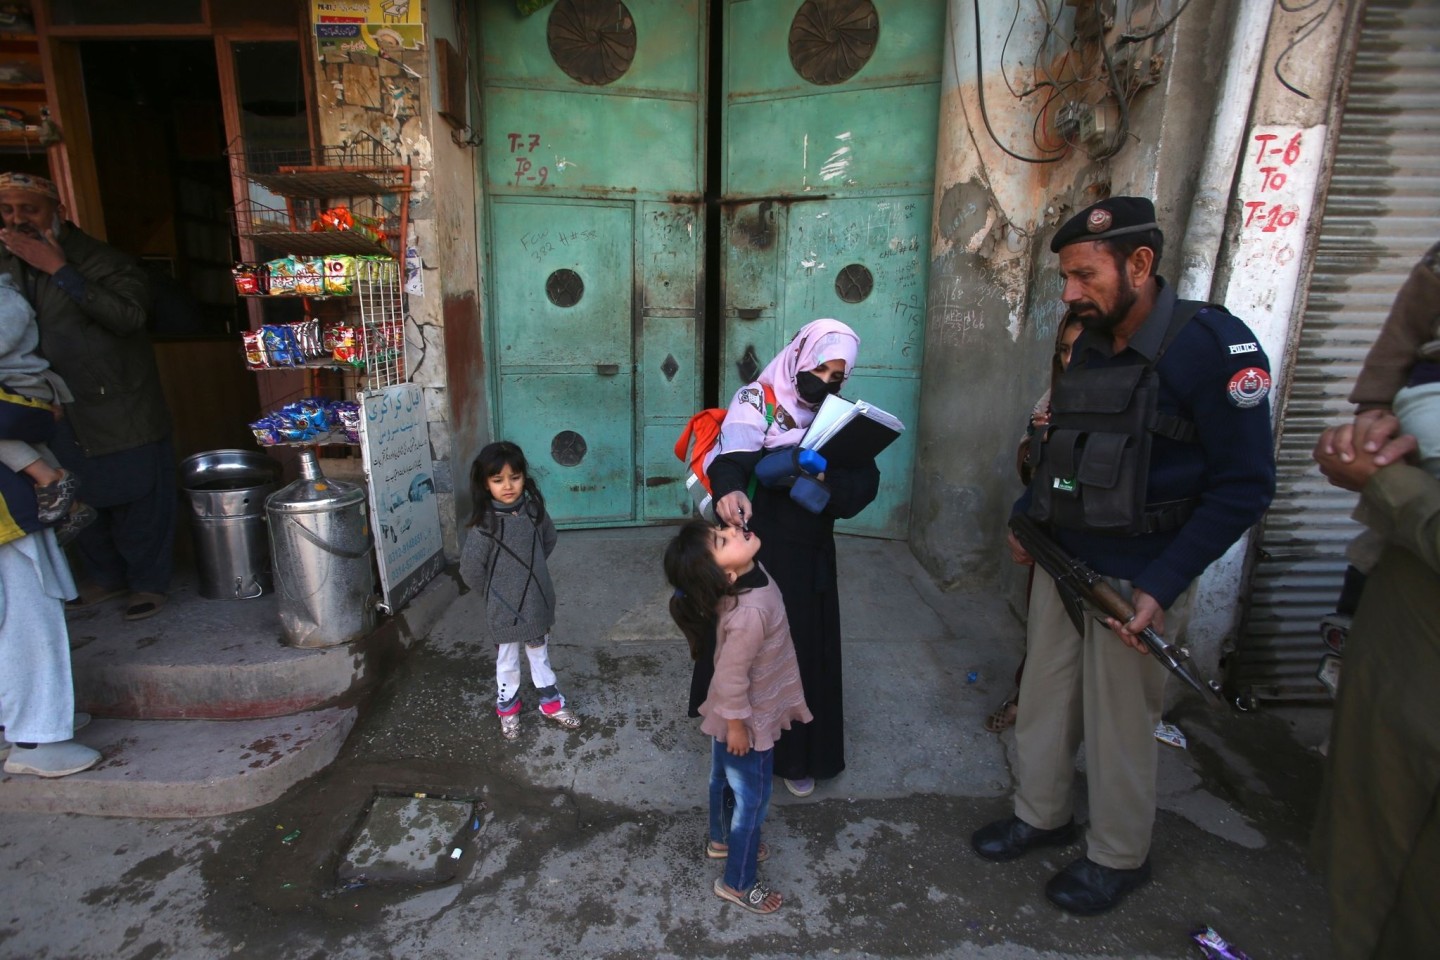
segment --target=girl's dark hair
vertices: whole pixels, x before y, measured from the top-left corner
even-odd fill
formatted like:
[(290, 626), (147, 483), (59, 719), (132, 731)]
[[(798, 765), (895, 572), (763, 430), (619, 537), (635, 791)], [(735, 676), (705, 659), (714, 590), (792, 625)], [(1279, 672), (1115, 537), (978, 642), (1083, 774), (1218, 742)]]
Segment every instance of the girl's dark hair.
[(693, 519), (684, 524), (667, 546), (664, 555), (664, 568), (667, 581), (677, 590), (668, 603), (671, 616), (688, 641), (692, 659), (699, 659), (713, 643), (713, 632), (721, 603), (737, 591), (724, 572), (716, 563), (710, 550), (715, 528), (705, 520)]
[(1067, 312), (1062, 318), (1056, 333), (1055, 346), (1051, 361), (1050, 387), (1053, 392), (1060, 376), (1065, 371), (1065, 366), (1060, 357), (1065, 332), (1075, 325), (1079, 325), (1083, 322), (1074, 313)]
[(539, 523), (545, 516), (544, 500), (530, 471), (524, 453), (518, 445), (508, 441), (496, 441), (485, 446), (474, 459), (470, 472), (470, 489), (473, 507), (468, 526), (490, 531), (495, 527), (494, 509), (487, 480), (507, 468), (524, 475), (524, 490), (529, 499), (527, 509), (535, 522)]

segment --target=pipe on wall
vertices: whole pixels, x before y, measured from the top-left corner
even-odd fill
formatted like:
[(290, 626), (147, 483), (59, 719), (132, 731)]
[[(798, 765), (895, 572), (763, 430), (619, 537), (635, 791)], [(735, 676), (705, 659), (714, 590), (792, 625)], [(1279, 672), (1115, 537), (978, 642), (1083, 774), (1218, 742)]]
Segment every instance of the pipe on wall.
[(1226, 221), (1226, 211), (1240, 157), (1242, 141), (1248, 128), (1250, 109), (1266, 43), (1273, 0), (1239, 0), (1225, 61), (1226, 65), (1212, 117), (1204, 155), (1181, 249), (1181, 273), (1176, 286), (1181, 299), (1209, 300)]

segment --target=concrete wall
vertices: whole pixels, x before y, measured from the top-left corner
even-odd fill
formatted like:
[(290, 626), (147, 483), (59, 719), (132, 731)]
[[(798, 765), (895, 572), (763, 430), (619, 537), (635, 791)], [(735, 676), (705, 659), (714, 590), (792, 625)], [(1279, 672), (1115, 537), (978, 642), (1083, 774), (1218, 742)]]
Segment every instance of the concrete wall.
[[(1049, 238), (1061, 220), (1101, 196), (1133, 193), (1154, 198), (1166, 242), (1159, 273), (1173, 280), (1181, 276), (1180, 251), (1190, 228), (1226, 241), (1209, 245), (1216, 282), (1208, 294), (1253, 325), (1283, 383), (1303, 297), (1304, 274), (1329, 138), (1326, 126), (1344, 34), (1357, 2), (1342, 2), (1314, 23), (1318, 10), (1272, 7), (1267, 29), (1261, 0), (1258, 21), (1264, 47), (1253, 98), (1220, 109), (1221, 118), (1252, 109), (1235, 161), (1234, 183), (1224, 174), (1214, 203), (1194, 203), (1198, 180), (1218, 159), (1206, 155), (1235, 30), (1251, 0), (1190, 5), (1164, 34), (1129, 50), (1116, 72), (1151, 70), (1154, 83), (1137, 92), (1130, 106), (1130, 135), (1111, 158), (1093, 158), (1077, 148), (1051, 164), (1027, 163), (1005, 154), (995, 140), (1035, 159), (1046, 157), (1029, 135), (1036, 122), (1035, 100), (1012, 93), (1045, 33), (1039, 11), (1023, 7), (1012, 30), (1013, 9), (982, 5), (979, 22), (985, 104), (994, 137), (985, 129), (976, 78), (975, 11), (969, 0), (951, 0), (939, 138), (932, 266), (911, 544), (919, 560), (942, 584), (991, 584), (1007, 592), (1017, 610), (1023, 603), (1025, 574), (1007, 561), (1004, 521), (1020, 488), (1013, 466), (1016, 445), (1034, 400), (1044, 390), (1050, 347), (1063, 311)], [(1210, 672), (1239, 617), (1248, 542), (1241, 542), (1203, 577), (1187, 643)], [(1082, 21), (1091, 6), (1066, 6), (1057, 27), (1065, 34), (1088, 35)], [(1287, 223), (1279, 239), (1255, 218), (1261, 198), (1266, 218), (1277, 201)], [(1262, 172), (1257, 152), (1262, 144), (1279, 145), (1281, 171)], [(1126, 25), (1124, 0), (1106, 36), (1116, 51), (1119, 34), (1149, 32)], [(1309, 100), (1282, 85), (1274, 67), (1283, 58), (1281, 74)], [(1098, 100), (1078, 84), (1069, 95)], [(1298, 134), (1301, 150), (1284, 151)]]
[(452, 137), (452, 127), (436, 113), (439, 85), (433, 52), (435, 38), (443, 37), (461, 51), (463, 32), (448, 1), (426, 3), (425, 44), (418, 49), (403, 49), (397, 63), (361, 53), (317, 59), (315, 70), (321, 144), (337, 145), (364, 131), (397, 150), (401, 162), (412, 165), (408, 244), (420, 257), (422, 291), (407, 296), (406, 349), (411, 380), (424, 388), (445, 551), (451, 559), (458, 555), (457, 516), (469, 516), (467, 486), (467, 466), (488, 428), (488, 415), (482, 383), (479, 261), (476, 242), (478, 197), (472, 146), (466, 144), (469, 130)]
[[(1329, 179), (1335, 116), (1341, 105), (1339, 81), (1363, 6), (1358, 0), (1339, 0), (1325, 11), (1274, 6), (1228, 205), (1210, 298), (1223, 303), (1253, 329), (1270, 358), (1274, 379), (1272, 408), (1279, 429), (1303, 314), (1314, 245)], [(1199, 578), (1188, 637), (1192, 651), (1203, 667), (1213, 672), (1224, 649), (1234, 641), (1248, 588), (1248, 572), (1252, 562), (1253, 530)]]
[[(1012, 30), (1013, 8), (982, 4), (979, 17), (985, 106), (994, 137), (986, 130), (976, 79), (976, 14), (969, 0), (951, 0), (941, 110), (924, 376), (910, 536), (915, 555), (943, 585), (986, 584), (1008, 590), (1018, 606), (1023, 597), (1024, 573), (1010, 563), (1004, 547), (1006, 516), (1021, 490), (1014, 466), (1016, 448), (1032, 406), (1046, 386), (1055, 333), (1063, 312), (1049, 239), (1061, 221), (1098, 198), (1115, 194), (1143, 194), (1154, 198), (1165, 235), (1176, 238), (1184, 231), (1198, 150), (1219, 65), (1198, 53), (1225, 35), (1226, 4), (1197, 5), (1157, 39), (1126, 47), (1126, 64), (1152, 81), (1130, 103), (1129, 135), (1109, 159), (1105, 144), (1045, 155), (1031, 136), (1044, 95), (1017, 98), (1009, 88), (1035, 75), (1016, 68), (1054, 54), (1039, 49), (1046, 28), (1037, 6), (1024, 5)], [(1075, 8), (1061, 5), (1060, 30), (1075, 33)], [(995, 140), (1032, 159), (1061, 156), (1056, 162), (1030, 163), (1006, 154)], [(1077, 98), (1099, 100), (1095, 91), (1080, 83), (1070, 89)], [(1123, 17), (1109, 34), (1112, 43), (1124, 28)], [(1010, 84), (999, 71), (1003, 47)]]

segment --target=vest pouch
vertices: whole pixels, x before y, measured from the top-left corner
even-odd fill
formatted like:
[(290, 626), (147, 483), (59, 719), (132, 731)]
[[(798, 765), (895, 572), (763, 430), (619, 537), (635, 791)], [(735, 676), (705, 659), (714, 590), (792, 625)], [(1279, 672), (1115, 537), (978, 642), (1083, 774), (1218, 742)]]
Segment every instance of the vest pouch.
[(1052, 397), (1052, 425), (1046, 437), (1031, 486), (1031, 517), (1058, 527), (1127, 536), (1142, 531), (1151, 439), (1147, 427), (1157, 387), (1148, 366), (1138, 365), (1091, 370), (1073, 368), (1060, 377)]
[[(1076, 479), (1081, 492), (1080, 497), (1084, 525), (1088, 528), (1101, 531), (1129, 529), (1134, 516), (1137, 500), (1143, 500), (1144, 476), (1140, 476), (1133, 450), (1135, 444), (1130, 436), (1113, 433), (1090, 433), (1087, 438)], [(1137, 480), (1142, 488), (1136, 489)]]

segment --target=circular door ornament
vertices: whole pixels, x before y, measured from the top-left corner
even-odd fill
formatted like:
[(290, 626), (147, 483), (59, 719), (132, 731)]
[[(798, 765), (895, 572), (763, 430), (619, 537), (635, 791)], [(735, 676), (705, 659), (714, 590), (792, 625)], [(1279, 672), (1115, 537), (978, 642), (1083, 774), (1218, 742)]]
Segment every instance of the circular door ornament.
[(871, 58), (877, 46), (879, 28), (878, 15), (871, 0), (805, 0), (792, 20), (789, 37), (789, 52), (792, 65), (798, 74), (811, 83), (822, 86), (843, 83), (859, 72)]
[(861, 303), (871, 294), (874, 284), (874, 278), (872, 272), (862, 264), (852, 263), (840, 270), (836, 277), (835, 284), (836, 292), (840, 299), (848, 303)]
[(578, 465), (583, 459), (588, 451), (588, 446), (582, 435), (577, 432), (569, 430), (565, 430), (556, 434), (552, 440), (551, 449), (551, 456), (554, 461), (562, 466), (571, 467)]
[(553, 60), (566, 74), (579, 83), (598, 86), (611, 83), (626, 73), (634, 58), (637, 42), (634, 20), (625, 4), (616, 0), (557, 0), (548, 19), (547, 41)]
[(574, 271), (567, 268), (563, 268), (554, 271), (548, 276), (545, 286), (548, 299), (557, 306), (564, 308), (572, 307), (580, 301), (584, 292), (584, 284), (582, 278)]

